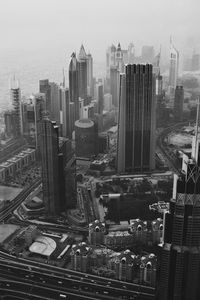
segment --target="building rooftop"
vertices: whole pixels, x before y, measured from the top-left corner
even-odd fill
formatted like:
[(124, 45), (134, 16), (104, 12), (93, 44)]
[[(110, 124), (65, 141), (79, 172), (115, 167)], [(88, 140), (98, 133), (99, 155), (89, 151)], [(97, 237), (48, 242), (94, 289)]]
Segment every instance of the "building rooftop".
[(17, 230), (21, 227), (13, 224), (0, 224), (0, 244), (3, 244), (6, 239), (11, 235), (17, 231)]
[(39, 254), (45, 256), (49, 256), (53, 253), (56, 248), (56, 243), (52, 238), (45, 236), (38, 236), (35, 240), (35, 242), (29, 247), (29, 251), (33, 253)]
[(78, 120), (75, 122), (75, 126), (82, 128), (89, 128), (94, 126), (94, 122), (92, 120), (88, 119), (81, 119), (79, 120)]

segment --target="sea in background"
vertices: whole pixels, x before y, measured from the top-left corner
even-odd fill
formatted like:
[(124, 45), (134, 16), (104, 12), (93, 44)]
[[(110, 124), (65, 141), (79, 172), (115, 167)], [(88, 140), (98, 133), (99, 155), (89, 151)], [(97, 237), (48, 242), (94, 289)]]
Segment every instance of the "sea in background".
[[(49, 49), (48, 51), (45, 49), (40, 49), (36, 51), (25, 51), (21, 50), (16, 51), (12, 50), (4, 51), (4, 53), (0, 53), (0, 111), (12, 108), (10, 97), (10, 79), (15, 75), (16, 79), (18, 79), (20, 83), (21, 92), (22, 96), (28, 96), (34, 93), (39, 92), (39, 79), (48, 79), (59, 84), (62, 82), (63, 74), (63, 67), (64, 69), (66, 82), (66, 86), (68, 86), (68, 67), (70, 60), (71, 53), (73, 52), (73, 49), (64, 52), (63, 49), (56, 49)], [(95, 57), (93, 57), (94, 63), (94, 77), (100, 78), (104, 76), (105, 72), (105, 62), (99, 62), (95, 61)]]

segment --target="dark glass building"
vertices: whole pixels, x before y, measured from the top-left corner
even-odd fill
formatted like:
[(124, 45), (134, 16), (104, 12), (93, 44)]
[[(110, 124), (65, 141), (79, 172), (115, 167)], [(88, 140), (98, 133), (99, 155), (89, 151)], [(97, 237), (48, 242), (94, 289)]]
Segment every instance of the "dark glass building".
[(77, 60), (76, 55), (75, 53), (72, 53), (71, 60), (69, 66), (69, 96), (70, 102), (73, 102), (75, 107), (75, 120), (78, 120), (79, 118), (79, 64)]
[(153, 66), (148, 64), (144, 65), (134, 64), (132, 65), (127, 65), (126, 67), (125, 74), (120, 75), (120, 103), (119, 112), (118, 145), (117, 170), (121, 173), (141, 172), (153, 170), (155, 166), (155, 107), (156, 109), (155, 100), (155, 79), (153, 73)]
[(57, 215), (63, 210), (64, 206), (64, 200), (63, 198), (65, 194), (64, 187), (64, 182), (63, 159), (63, 155), (59, 151), (58, 127), (55, 122), (51, 121), (45, 116), (40, 123), (40, 147), (42, 162), (42, 173), (43, 195), (43, 199), (45, 207), (45, 212), (49, 215)]
[(165, 214), (164, 229), (164, 239), (163, 244), (160, 245), (160, 251), (158, 269), (158, 275), (156, 299), (159, 300), (198, 300), (200, 296), (200, 174), (199, 151), (199, 142), (198, 147), (193, 142), (194, 155), (192, 159), (189, 159), (185, 154), (183, 157), (183, 168), (181, 176), (174, 175), (174, 187), (173, 198), (170, 203), (170, 212)]
[(88, 71), (87, 55), (83, 46), (82, 44), (79, 54), (78, 59), (79, 65), (78, 63), (79, 71), (79, 97), (83, 99), (85, 99), (87, 96), (87, 69)]

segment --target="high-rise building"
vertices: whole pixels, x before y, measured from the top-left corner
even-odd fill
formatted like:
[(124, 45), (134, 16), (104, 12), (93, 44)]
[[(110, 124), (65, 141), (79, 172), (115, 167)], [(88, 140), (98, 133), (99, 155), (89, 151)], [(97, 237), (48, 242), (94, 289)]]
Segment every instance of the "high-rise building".
[(74, 115), (72, 114), (70, 114), (70, 108), (69, 93), (69, 89), (63, 87), (63, 88), (60, 89), (61, 97), (61, 103), (60, 120), (62, 136), (68, 138), (66, 137), (71, 138), (72, 134), (72, 128), (71, 123), (74, 122)]
[(119, 90), (120, 74), (118, 68), (116, 66), (112, 66), (110, 69), (110, 92), (112, 96), (112, 104), (116, 107), (118, 107), (119, 103)]
[(15, 118), (15, 137), (20, 137), (23, 133), (22, 115), (21, 100), (21, 91), (20, 89), (18, 80), (15, 79), (15, 76), (11, 82), (11, 87), (10, 91), (11, 95), (11, 99), (14, 110)]
[(23, 129), (23, 134), (24, 136), (27, 140), (29, 144), (38, 148), (38, 125), (41, 120), (42, 120), (42, 114), (44, 109), (45, 99), (44, 100), (45, 94), (41, 94), (37, 93), (39, 94), (32, 95), (24, 100), (22, 104), (22, 109)]
[(49, 83), (50, 87), (50, 106), (51, 110), (49, 111), (50, 119), (56, 121), (57, 125), (60, 125), (60, 108), (61, 104), (60, 101), (60, 92), (61, 88), (58, 84), (54, 82), (51, 82)]
[(5, 131), (7, 137), (16, 137), (15, 115), (15, 111), (11, 110), (13, 111), (6, 111), (4, 114)]
[(148, 64), (144, 65), (134, 64), (132, 65), (126, 65), (126, 73), (120, 75), (120, 97), (118, 134), (117, 167), (118, 173), (129, 172), (142, 172), (152, 170), (155, 168), (155, 138), (154, 140), (155, 132), (155, 111), (156, 107), (155, 94), (155, 78), (153, 74), (153, 66)]
[(134, 62), (135, 55), (135, 51), (134, 44), (132, 43), (130, 43), (128, 47), (128, 64), (133, 64)]
[(120, 43), (119, 43), (117, 48), (116, 53), (115, 63), (120, 73), (124, 72), (124, 67), (123, 54)]
[(104, 84), (101, 83), (97, 84), (96, 89), (97, 87), (97, 92), (98, 108), (98, 114), (102, 114), (103, 112), (103, 105), (104, 107), (103, 103), (104, 99), (103, 90), (103, 85)]
[(169, 77), (169, 85), (170, 91), (174, 91), (176, 87), (177, 83), (178, 74), (179, 64), (179, 53), (175, 47), (173, 45), (171, 40), (170, 42), (170, 60)]
[(87, 62), (88, 58), (83, 45), (82, 44), (80, 50), (78, 58), (79, 65), (78, 63), (79, 71), (79, 77), (78, 75), (79, 81), (79, 97), (82, 97), (80, 98), (85, 99), (87, 96), (87, 91), (88, 81), (87, 70), (88, 66)]
[(42, 174), (43, 194), (43, 198), (45, 209), (46, 214), (51, 215), (55, 215), (60, 213), (64, 208), (63, 202), (64, 204), (63, 198), (65, 195), (63, 180), (64, 180), (63, 169), (62, 171), (63, 165), (63, 160), (62, 153), (59, 153), (59, 144), (58, 127), (55, 122), (49, 120), (47, 116), (44, 116), (42, 121), (40, 123), (40, 147), (42, 162)]
[(45, 109), (49, 114), (51, 111), (51, 88), (49, 82), (49, 80), (47, 79), (43, 79), (45, 80), (40, 80), (39, 83), (39, 92), (45, 94)]
[(116, 53), (116, 47), (113, 45), (112, 45), (107, 49), (106, 56), (106, 77), (109, 78), (110, 78), (110, 68), (116, 65), (116, 59), (115, 61)]
[(110, 93), (106, 93), (105, 95), (104, 93), (104, 110), (109, 111), (112, 109), (112, 95)]
[(175, 94), (174, 105), (174, 117), (176, 121), (182, 121), (183, 117), (183, 107), (184, 95), (184, 91), (183, 86), (176, 86)]
[(72, 102), (74, 103), (75, 111), (75, 120), (78, 120), (79, 118), (79, 76), (79, 64), (77, 60), (76, 55), (75, 53), (72, 53), (71, 59), (69, 67), (69, 96), (70, 102)]
[(198, 135), (196, 132), (196, 135), (193, 139), (192, 152), (192, 156), (190, 159), (185, 153), (183, 156), (182, 167), (182, 171), (180, 175), (174, 175), (174, 181), (173, 196), (170, 202), (170, 211), (164, 215), (164, 242), (160, 245), (160, 249), (157, 287), (156, 300), (195, 300), (199, 299), (200, 291), (200, 287), (199, 283), (200, 277), (200, 160), (199, 162), (200, 156)]
[(93, 73), (93, 59), (91, 54), (89, 54), (91, 53), (87, 54), (87, 95), (89, 96), (93, 96), (94, 92), (94, 88)]

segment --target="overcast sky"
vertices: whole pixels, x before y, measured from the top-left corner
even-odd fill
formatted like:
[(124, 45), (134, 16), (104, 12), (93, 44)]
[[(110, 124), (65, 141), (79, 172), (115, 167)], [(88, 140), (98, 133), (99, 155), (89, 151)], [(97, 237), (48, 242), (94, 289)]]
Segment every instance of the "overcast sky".
[(129, 42), (132, 40), (138, 50), (142, 44), (154, 44), (157, 50), (162, 43), (164, 49), (168, 44), (170, 35), (172, 35), (175, 43), (180, 48), (196, 45), (200, 42), (199, 16), (200, 8), (200, 0), (72, 0), (0, 0), (0, 31), (1, 51), (5, 53), (5, 50), (10, 49), (14, 50), (23, 49), (27, 51), (52, 51), (59, 48), (67, 53), (79, 48), (82, 42), (98, 60), (104, 59), (107, 46), (113, 43), (121, 42), (122, 48), (126, 48)]

